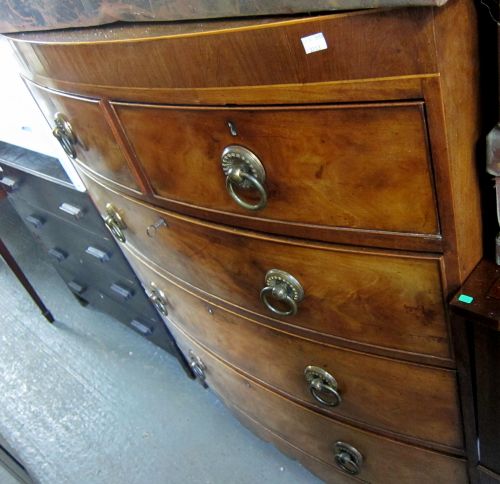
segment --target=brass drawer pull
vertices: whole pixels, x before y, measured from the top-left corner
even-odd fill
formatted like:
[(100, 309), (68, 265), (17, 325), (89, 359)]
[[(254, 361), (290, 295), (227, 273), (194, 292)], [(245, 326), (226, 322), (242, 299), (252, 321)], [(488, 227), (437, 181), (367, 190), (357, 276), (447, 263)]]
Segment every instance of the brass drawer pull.
[[(304, 291), (298, 280), (291, 275), (283, 271), (276, 269), (272, 269), (266, 273), (265, 280), (266, 286), (261, 290), (260, 294), (261, 300), (266, 307), (272, 312), (281, 316), (292, 316), (296, 314), (298, 310), (298, 303), (304, 299)], [(288, 310), (281, 310), (270, 303), (269, 298), (271, 297), (280, 302), (284, 303), (288, 306)]]
[(203, 387), (207, 388), (205, 370), (206, 372), (206, 367), (201, 358), (196, 355), (191, 349), (189, 352), (189, 358), (190, 360), (189, 365), (196, 379)]
[(312, 366), (307, 366), (304, 371), (305, 378), (309, 385), (310, 392), (316, 401), (324, 405), (334, 407), (338, 405), (343, 401), (338, 390), (338, 384), (335, 378), (329, 373), (320, 367)]
[(167, 227), (168, 225), (166, 221), (162, 218), (160, 218), (153, 224), (149, 225), (146, 229), (146, 233), (148, 237), (153, 238), (155, 237), (158, 229), (163, 227)]
[[(266, 174), (262, 163), (256, 155), (246, 148), (238, 145), (230, 145), (225, 148), (221, 156), (221, 160), (223, 171), (226, 176), (226, 188), (231, 197), (243, 208), (254, 211), (263, 209), (267, 203), (267, 193), (263, 185), (265, 181)], [(259, 193), (259, 202), (252, 204), (243, 199), (236, 191), (241, 189), (246, 190), (253, 189)]]
[(53, 129), (52, 133), (57, 139), (68, 156), (72, 158), (76, 158), (76, 152), (74, 146), (77, 140), (71, 125), (64, 115), (58, 112), (54, 116), (54, 121), (56, 125)]
[(123, 232), (127, 227), (122, 217), (116, 208), (109, 202), (106, 206), (106, 215), (104, 219), (105, 224), (113, 235), (121, 242), (123, 243), (127, 240)]
[(151, 302), (160, 314), (164, 316), (168, 316), (167, 300), (165, 295), (163, 291), (157, 287), (155, 283), (151, 282), (150, 286), (150, 290), (148, 291), (148, 295)]
[(360, 469), (363, 462), (363, 457), (361, 453), (351, 445), (339, 441), (335, 443), (335, 461), (337, 466), (345, 472), (351, 475), (356, 475), (360, 473), (361, 469)]

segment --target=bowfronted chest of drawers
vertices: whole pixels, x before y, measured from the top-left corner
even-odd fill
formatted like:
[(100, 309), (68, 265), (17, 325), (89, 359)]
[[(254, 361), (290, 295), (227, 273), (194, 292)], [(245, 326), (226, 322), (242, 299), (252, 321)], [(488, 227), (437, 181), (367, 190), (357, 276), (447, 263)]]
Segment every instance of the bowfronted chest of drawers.
[[(445, 303), (481, 258), (481, 221), (474, 153), (478, 134), (477, 54), (475, 16), (472, 0), (451, 0), (444, 7), (361, 11), (321, 16), (102, 28), (61, 33), (18, 34), (9, 38), (22, 66), (24, 79), (66, 152), (74, 161), (96, 205), (176, 339), (196, 377), (213, 388), (244, 423), (294, 457), (327, 482), (422, 483), (467, 483), (469, 466), (474, 464), (474, 429), (463, 420), (470, 402), (460, 396), (455, 347)], [(325, 40), (314, 53), (305, 49), (312, 34)]]

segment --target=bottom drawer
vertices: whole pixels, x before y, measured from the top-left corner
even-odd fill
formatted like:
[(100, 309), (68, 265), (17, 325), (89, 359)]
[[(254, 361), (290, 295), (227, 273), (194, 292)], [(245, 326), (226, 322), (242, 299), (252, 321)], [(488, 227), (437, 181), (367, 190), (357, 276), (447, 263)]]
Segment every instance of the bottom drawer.
[(242, 424), (263, 440), (272, 444), (282, 452), (300, 463), (323, 481), (329, 484), (352, 484), (356, 482), (367, 482), (352, 476), (348, 476), (334, 466), (329, 465), (302, 451), (288, 442), (277, 434), (261, 424), (237, 407), (226, 400), (226, 404)]
[[(231, 407), (235, 407), (241, 412), (304, 453), (322, 463), (321, 473), (324, 480), (334, 465), (347, 475), (351, 473), (364, 481), (383, 484), (419, 484), (426, 483), (459, 484), (468, 482), (466, 465), (463, 460), (402, 443), (334, 421), (289, 400), (244, 377), (190, 339), (181, 329), (170, 323), (171, 330), (185, 356), (193, 362), (200, 360), (207, 383)], [(327, 480), (337, 482), (335, 475)], [(317, 466), (312, 470), (319, 474)], [(349, 445), (344, 448), (341, 444)]]

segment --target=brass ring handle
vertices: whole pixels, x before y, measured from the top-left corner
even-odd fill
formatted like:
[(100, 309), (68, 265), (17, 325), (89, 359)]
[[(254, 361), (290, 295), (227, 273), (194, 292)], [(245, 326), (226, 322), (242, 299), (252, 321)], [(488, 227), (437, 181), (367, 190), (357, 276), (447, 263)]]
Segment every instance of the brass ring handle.
[[(230, 170), (226, 178), (226, 187), (231, 197), (243, 208), (254, 211), (263, 209), (267, 204), (267, 193), (263, 185), (253, 176), (238, 168)], [(234, 185), (241, 185), (243, 181), (247, 181), (259, 192), (260, 198), (256, 204), (250, 204), (238, 195), (235, 190)]]
[[(269, 286), (262, 289), (260, 293), (260, 296), (263, 303), (269, 310), (278, 315), (283, 316), (292, 316), (296, 314), (298, 310), (297, 304), (292, 297), (286, 294), (283, 294), (283, 288), (269, 287)], [(275, 307), (269, 302), (268, 297), (270, 293), (274, 298), (286, 303), (289, 307), (288, 311), (283, 311)]]
[(76, 158), (76, 152), (74, 146), (77, 140), (71, 125), (64, 115), (58, 112), (54, 116), (54, 121), (56, 126), (53, 128), (52, 133), (57, 139), (68, 156), (74, 159)]
[(351, 475), (355, 475), (359, 474), (361, 470), (361, 466), (363, 462), (363, 457), (361, 453), (351, 445), (338, 441), (335, 445), (335, 461), (337, 466), (345, 472)]
[(164, 316), (168, 316), (168, 311), (167, 300), (165, 295), (163, 291), (157, 287), (157, 286), (154, 282), (150, 282), (150, 289), (146, 291), (152, 304), (156, 308), (158, 312)]
[(61, 146), (68, 156), (75, 160), (76, 157), (76, 152), (73, 144), (68, 137), (65, 132), (58, 127), (55, 127), (52, 131), (53, 136), (58, 140)]
[(334, 407), (342, 403), (342, 398), (338, 389), (338, 384), (335, 378), (327, 371), (320, 367), (310, 365), (305, 368), (304, 373), (306, 381), (309, 385), (310, 392), (316, 401), (326, 406)]
[[(265, 280), (265, 286), (260, 292), (260, 298), (265, 307), (275, 314), (282, 316), (293, 316), (297, 314), (298, 308), (298, 303), (304, 298), (304, 291), (299, 281), (289, 273), (278, 269), (272, 269), (266, 273)], [(271, 297), (278, 301), (285, 303), (288, 309), (284, 310), (279, 309), (272, 304), (269, 299)]]
[(104, 220), (105, 225), (107, 226), (110, 231), (120, 242), (124, 243), (126, 240), (126, 238), (122, 230), (116, 221), (111, 215), (107, 215)]
[(111, 203), (107, 203), (105, 209), (106, 207), (106, 214), (107, 214), (104, 218), (104, 222), (112, 234), (122, 243), (126, 242), (126, 238), (123, 230), (127, 229), (127, 226), (120, 213)]
[(151, 301), (154, 306), (159, 312), (165, 316), (168, 316), (168, 311), (166, 303), (160, 296), (157, 295), (153, 295), (149, 297)]
[[(310, 386), (310, 391), (313, 397), (320, 403), (324, 405), (334, 407), (339, 405), (342, 401), (340, 394), (335, 388), (329, 385), (324, 383), (320, 378), (311, 381)], [(327, 399), (322, 396), (322, 393), (328, 393), (333, 397), (333, 401)]]
[(204, 363), (199, 356), (197, 356), (191, 349), (189, 352), (189, 359), (190, 357), (189, 365), (196, 379), (203, 387), (207, 388), (208, 386), (206, 383), (206, 367)]
[(192, 370), (197, 379), (205, 379), (205, 375), (204, 370), (200, 364), (196, 361), (192, 360), (190, 363), (190, 367)]

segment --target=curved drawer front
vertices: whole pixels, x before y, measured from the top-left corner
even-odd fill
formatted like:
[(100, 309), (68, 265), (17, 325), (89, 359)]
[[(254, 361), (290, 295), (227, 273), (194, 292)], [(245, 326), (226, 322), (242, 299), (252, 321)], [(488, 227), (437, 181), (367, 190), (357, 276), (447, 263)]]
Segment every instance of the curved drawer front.
[[(104, 213), (106, 204), (110, 202), (121, 212), (127, 224), (125, 232), (127, 241), (164, 270), (186, 282), (229, 303), (265, 317), (278, 318), (287, 323), (343, 338), (400, 350), (426, 354), (445, 358), (449, 357), (449, 345), (440, 282), (440, 257), (409, 255), (386, 252), (373, 252), (271, 237), (221, 227), (156, 209), (123, 196), (105, 188), (85, 177), (90, 192), (99, 209)], [(261, 290), (266, 286), (265, 276), (270, 269), (279, 269), (293, 275), (303, 287), (305, 296), (295, 316), (279, 317), (265, 307), (260, 297)]]
[[(51, 78), (62, 84), (79, 83), (79, 88), (106, 90), (108, 95), (130, 96), (130, 89), (137, 98), (147, 96), (147, 89), (189, 88), (280, 85), (409, 75), (436, 71), (431, 9), (396, 9), (392, 11), (370, 11), (294, 19), (259, 19), (239, 21), (232, 20), (184, 23), (148, 26), (148, 31), (125, 27), (104, 29), (100, 35), (95, 30), (83, 29), (73, 32), (71, 36), (49, 32), (45, 37), (37, 33), (35, 42), (30, 41), (30, 34), (15, 36), (13, 41), (22, 59), (33, 75)], [(309, 55), (305, 50), (301, 38), (322, 32), (328, 48)], [(196, 102), (196, 96), (190, 95), (190, 102)]]
[[(377, 427), (458, 449), (462, 448), (461, 418), (458, 404), (455, 372), (391, 360), (321, 344), (291, 335), (242, 318), (193, 295), (159, 275), (131, 253), (126, 251), (130, 263), (146, 287), (152, 283), (164, 292), (168, 313), (168, 318), (178, 324), (194, 338), (231, 364), (254, 377), (300, 400), (332, 414), (350, 418), (373, 427)], [(328, 372), (337, 381), (341, 402), (329, 388), (316, 393), (319, 398), (338, 405), (331, 406), (320, 403), (311, 393), (312, 382), (306, 382), (305, 371), (307, 366), (316, 366)]]
[[(116, 111), (158, 197), (211, 209), (289, 223), (328, 227), (341, 227), (410, 233), (435, 234), (439, 232), (427, 146), (422, 103), (394, 103), (382, 105), (233, 109), (195, 109), (114, 104)], [(256, 175), (253, 165), (242, 164), (242, 159), (249, 160), (252, 155), (241, 150), (241, 146), (257, 156), (265, 173), (259, 180), (266, 194), (259, 193), (259, 187), (247, 180), (247, 188), (242, 188), (234, 181), (227, 188), (221, 157), (226, 148), (224, 162), (226, 171), (231, 167), (243, 167), (248, 173)], [(255, 207), (267, 195), (267, 205), (259, 210), (243, 208), (240, 202), (230, 196), (228, 188), (236, 192), (236, 196)]]
[(188, 359), (200, 358), (207, 383), (231, 406), (235, 406), (295, 446), (325, 463), (336, 465), (336, 442), (346, 443), (355, 448), (362, 456), (358, 477), (369, 482), (389, 484), (418, 484), (425, 483), (460, 484), (468, 482), (465, 463), (459, 459), (446, 456), (435, 452), (404, 444), (336, 422), (328, 417), (320, 415), (279, 395), (244, 377), (203, 349), (172, 324), (170, 325), (178, 344)]
[(75, 97), (49, 90), (27, 81), (26, 83), (32, 94), (46, 118), (52, 128), (56, 126), (55, 118), (57, 113), (61, 113), (68, 122), (75, 137), (74, 141), (64, 141), (69, 145), (67, 149), (73, 149), (76, 159), (96, 173), (122, 186), (127, 187), (138, 192), (139, 188), (119, 147), (110, 128), (105, 120), (104, 115), (99, 106), (98, 100)]

